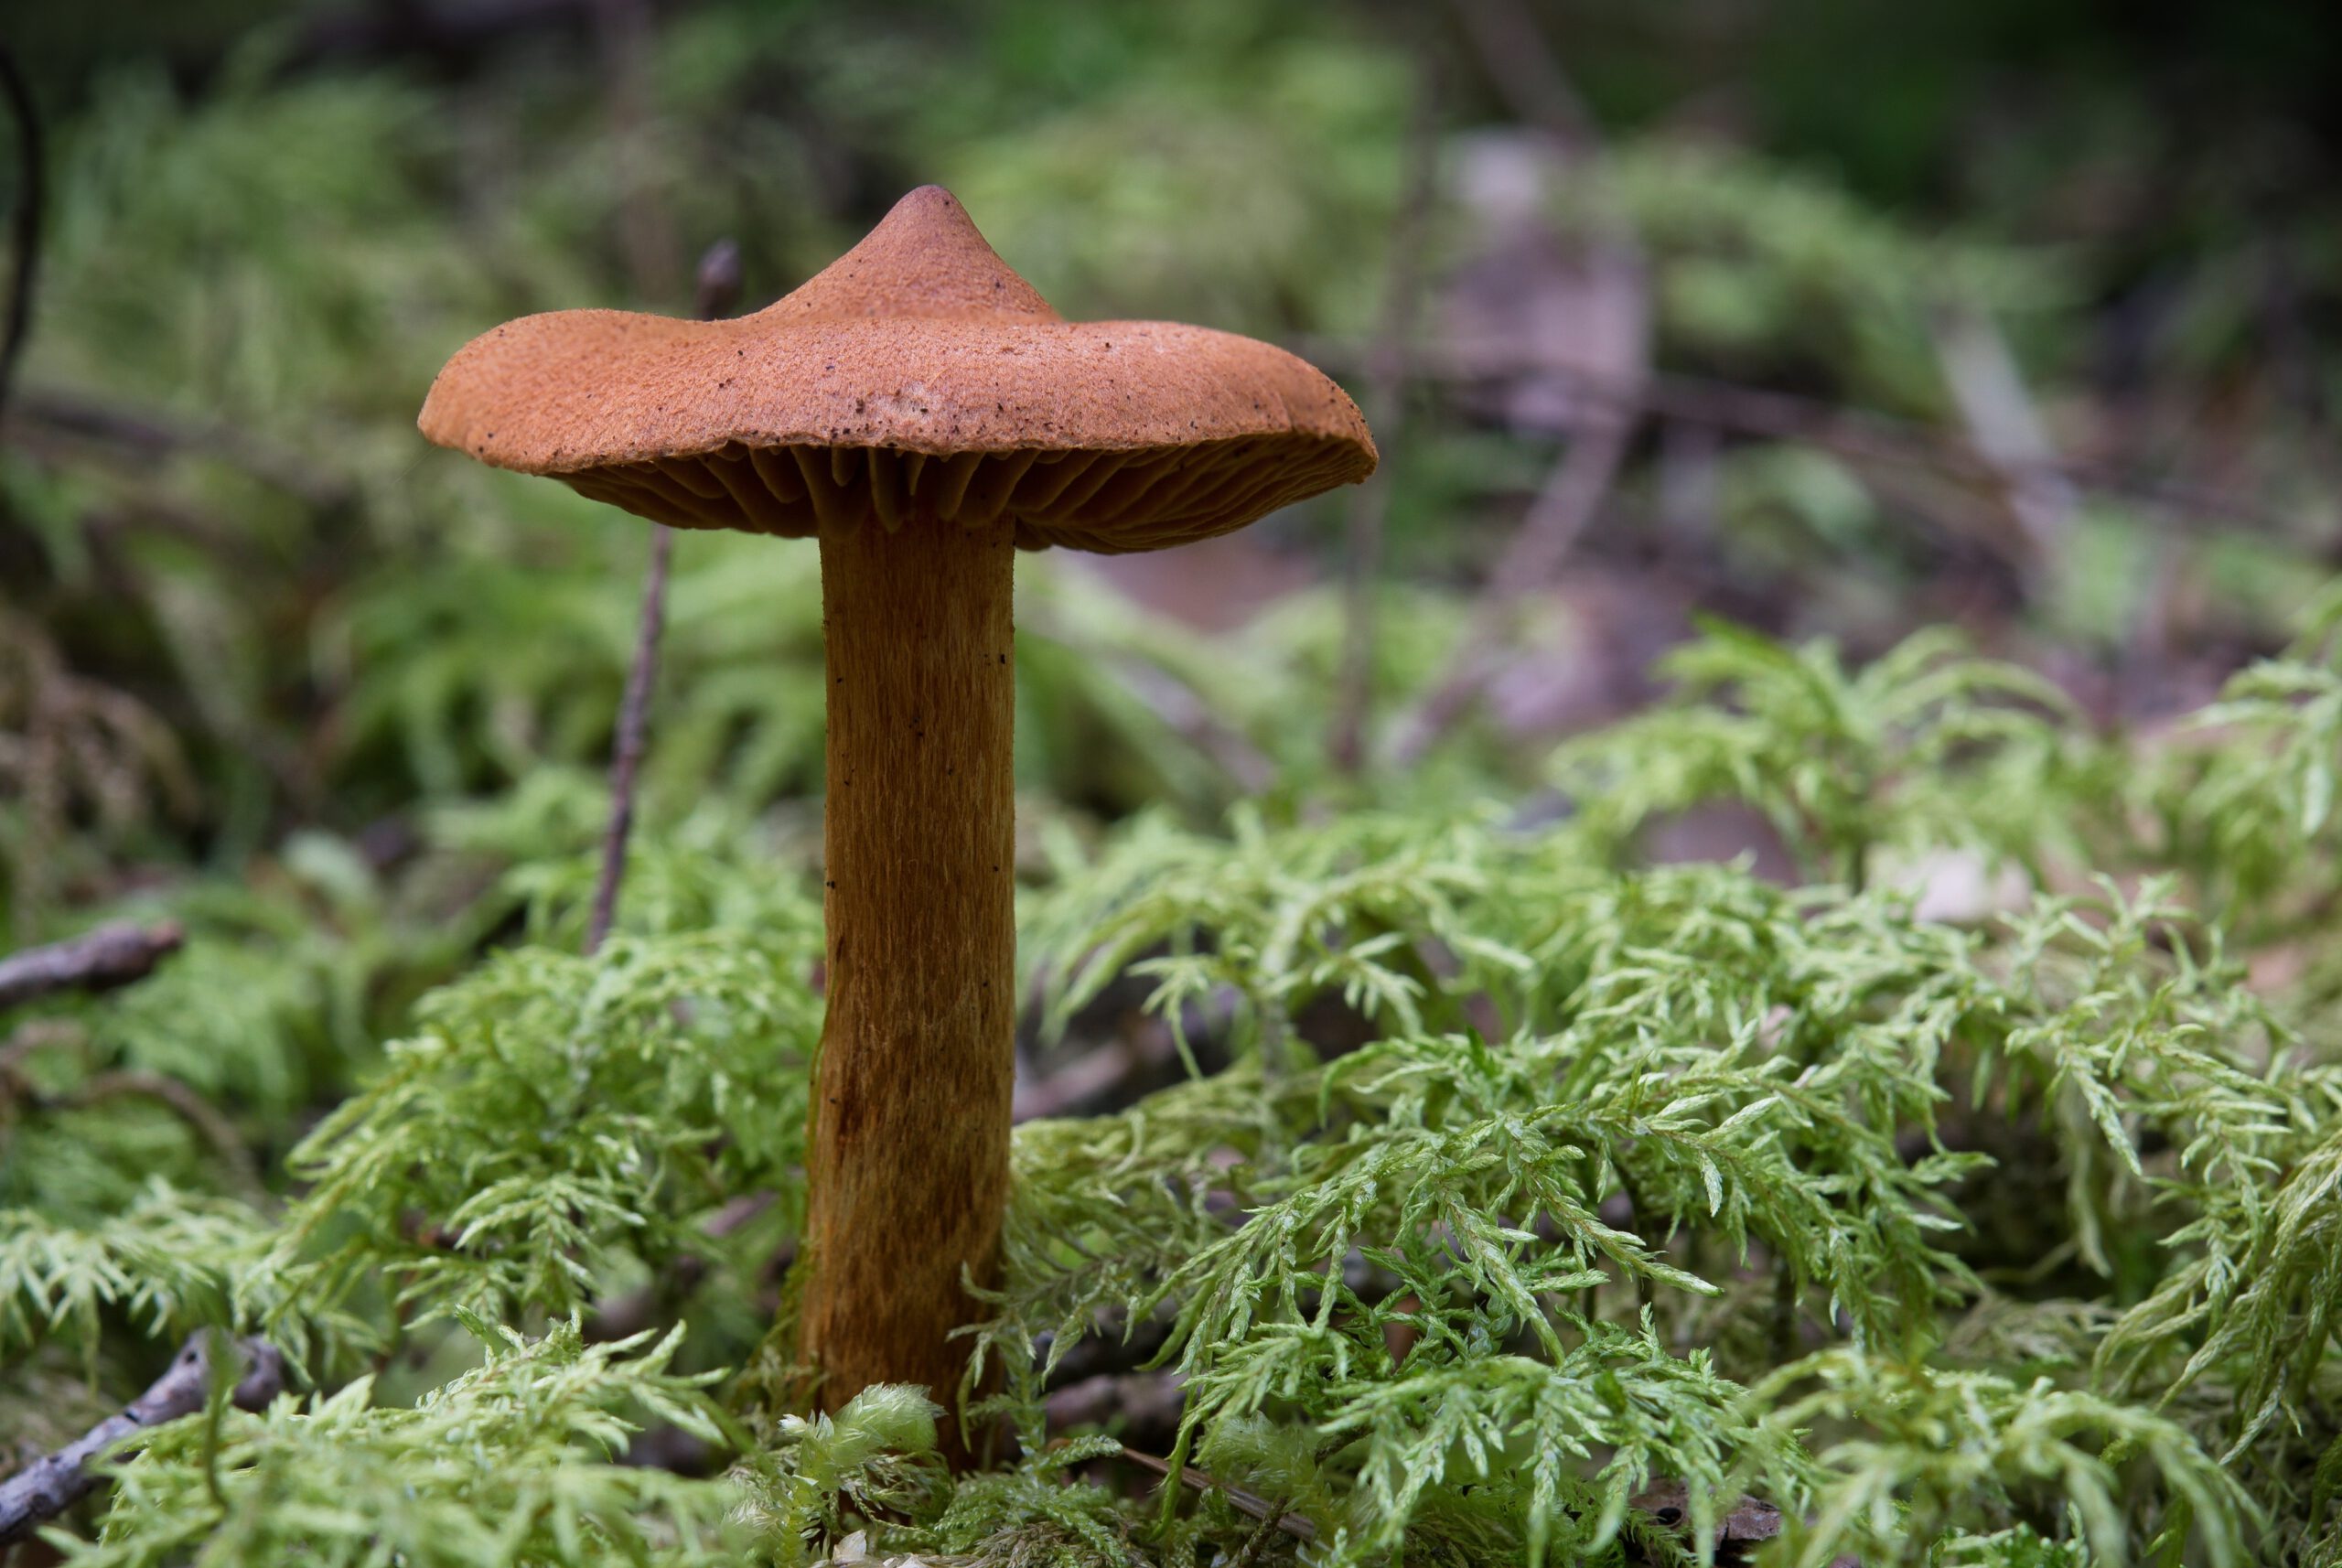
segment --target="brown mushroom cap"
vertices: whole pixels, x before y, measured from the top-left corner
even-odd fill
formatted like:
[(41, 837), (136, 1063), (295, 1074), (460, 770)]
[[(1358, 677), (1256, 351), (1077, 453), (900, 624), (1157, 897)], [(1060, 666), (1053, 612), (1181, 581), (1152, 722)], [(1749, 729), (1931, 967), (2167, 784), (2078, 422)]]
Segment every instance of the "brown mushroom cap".
[(1068, 323), (995, 254), (950, 193), (933, 185), (910, 192), (860, 244), (789, 295), (750, 317), (705, 323), (596, 308), (531, 316), (493, 329), (460, 349), (436, 378), (418, 422), (427, 438), (500, 467), (560, 478), (586, 495), (667, 524), (808, 537), (821, 524), (873, 517), (891, 530), (915, 510), (975, 527), (1011, 514), (1018, 545), (1123, 553), (1163, 548), (1228, 532), (1294, 501), (1370, 474), (1378, 456), (1358, 407), (1327, 376), (1281, 349), (1230, 333), (1159, 322)]

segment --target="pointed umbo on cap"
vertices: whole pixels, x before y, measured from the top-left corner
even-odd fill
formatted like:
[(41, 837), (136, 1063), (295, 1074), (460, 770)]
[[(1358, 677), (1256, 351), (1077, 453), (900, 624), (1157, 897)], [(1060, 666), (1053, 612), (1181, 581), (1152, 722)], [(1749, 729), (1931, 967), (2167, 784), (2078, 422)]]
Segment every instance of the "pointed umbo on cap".
[(861, 243), (791, 294), (752, 316), (706, 323), (596, 308), (535, 315), (493, 329), (460, 349), (436, 378), (418, 423), (428, 438), (498, 467), (561, 478), (586, 495), (667, 524), (798, 536), (873, 517), (890, 530), (919, 512), (973, 527), (1012, 516), (1017, 545), (1123, 553), (1165, 548), (1241, 528), (1274, 509), (1370, 474), (1378, 456), (1357, 405), (1325, 374), (1279, 348), (1222, 331), (1161, 322), (1067, 323), (989, 247), (954, 197), (932, 185), (908, 194)]

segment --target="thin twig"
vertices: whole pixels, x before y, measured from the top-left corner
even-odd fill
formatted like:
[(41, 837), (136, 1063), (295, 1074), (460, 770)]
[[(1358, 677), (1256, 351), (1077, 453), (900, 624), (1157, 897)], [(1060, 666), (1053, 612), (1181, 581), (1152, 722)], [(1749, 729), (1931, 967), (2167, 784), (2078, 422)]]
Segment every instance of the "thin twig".
[[(673, 546), (673, 530), (654, 523), (650, 565), (646, 581), (636, 644), (622, 702), (611, 769), (611, 807), (585, 945), (588, 956), (598, 950), (613, 922), (634, 817), (637, 779), (647, 735), (648, 713), (664, 619), (664, 603)], [(724, 315), (736, 299), (740, 285), (740, 254), (736, 244), (728, 238), (718, 242), (704, 253), (697, 273), (697, 316), (704, 321)]]
[(5, 98), (17, 134), (20, 183), (12, 225), (15, 256), (4, 332), (0, 332), (0, 413), (4, 413), (18, 360), (30, 328), (45, 200), (45, 158), (42, 133), (37, 108), (12, 50), (0, 44), (0, 96)]
[[(1217, 1491), (1240, 1511), (1264, 1522), (1273, 1520), (1276, 1528), (1302, 1541), (1316, 1540), (1316, 1525), (1297, 1514), (1281, 1512), (1259, 1496), (1222, 1483), (1193, 1466), (1183, 1466), (1176, 1479), (1198, 1491)], [(1169, 1463), (1162, 1458), (1125, 1446), (1121, 1455), (1167, 1479), (1173, 1476)]]
[(646, 738), (649, 702), (664, 621), (664, 600), (673, 545), (673, 531), (663, 524), (653, 524), (650, 564), (646, 580), (636, 645), (622, 701), (610, 777), (611, 808), (584, 950), (590, 956), (599, 949), (612, 925), (634, 816), (637, 777)]
[[(1629, 386), (1574, 371), (1548, 371), (1572, 397), (1641, 406), (1655, 416), (1709, 426), (1727, 433), (1800, 443), (1826, 449), (1854, 461), (1931, 470), (1983, 488), (2041, 476), (2063, 478), (2085, 489), (2176, 513), (2194, 512), (2279, 533), (2293, 526), (2252, 499), (2190, 481), (2148, 475), (2086, 458), (1990, 459), (1961, 435), (1880, 412), (1714, 378), (1663, 373)], [(1462, 379), (1479, 379), (1485, 368), (1453, 366)]]
[[(38, 1527), (59, 1516), (94, 1487), (99, 1478), (87, 1468), (92, 1459), (137, 1433), (202, 1410), (210, 1389), (209, 1330), (191, 1336), (161, 1378), (120, 1413), (98, 1423), (79, 1440), (54, 1454), (35, 1460), (0, 1485), (0, 1548), (27, 1540)], [(242, 1374), (229, 1398), (237, 1408), (252, 1412), (274, 1401), (284, 1386), (284, 1360), (278, 1349), (255, 1336), (235, 1342)]]
[(1430, 210), (1436, 198), (1440, 122), (1436, 80), (1427, 69), (1421, 79), (1409, 138), (1409, 163), (1392, 227), (1379, 334), (1366, 369), (1363, 411), (1381, 449), (1380, 470), (1353, 495), (1348, 515), (1345, 590), (1345, 639), (1328, 750), (1335, 768), (1345, 773), (1357, 773), (1366, 756), (1365, 735), (1371, 703), (1375, 636), (1374, 592), (1380, 567), (1391, 488), (1390, 470), (1404, 415), (1406, 389), (1423, 286), (1423, 256)]
[(144, 979), (165, 958), (184, 944), (184, 930), (176, 921), (144, 927), (124, 922), (105, 925), (67, 940), (18, 951), (0, 960), (0, 1009), (63, 991), (102, 992)]

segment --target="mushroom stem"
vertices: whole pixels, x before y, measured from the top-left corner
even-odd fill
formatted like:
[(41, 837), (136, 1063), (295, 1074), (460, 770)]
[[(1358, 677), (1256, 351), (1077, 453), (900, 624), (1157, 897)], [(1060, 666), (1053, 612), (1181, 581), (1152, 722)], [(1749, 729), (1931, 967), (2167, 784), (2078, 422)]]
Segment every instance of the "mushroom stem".
[(919, 1384), (946, 1404), (957, 1394), (970, 1344), (951, 1333), (980, 1315), (962, 1279), (994, 1283), (1007, 1183), (1014, 1064), (1013, 539), (1007, 519), (971, 529), (914, 513), (891, 531), (875, 519), (820, 525), (828, 695), (825, 853), (828, 1010), (816, 1071), (810, 1162), (809, 1276), (800, 1288), (800, 1354), (820, 1378), (819, 1402), (833, 1411), (873, 1381)]

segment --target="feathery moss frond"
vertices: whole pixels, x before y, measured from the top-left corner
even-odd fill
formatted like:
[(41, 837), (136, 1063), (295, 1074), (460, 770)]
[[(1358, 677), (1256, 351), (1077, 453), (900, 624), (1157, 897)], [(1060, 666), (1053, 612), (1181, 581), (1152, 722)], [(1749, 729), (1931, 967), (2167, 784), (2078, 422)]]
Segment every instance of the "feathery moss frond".
[(487, 1359), (405, 1410), (376, 1403), (371, 1377), (304, 1401), (286, 1394), (259, 1415), (193, 1416), (140, 1434), (138, 1455), (116, 1466), (112, 1499), (93, 1543), (65, 1541), (68, 1561), (85, 1568), (209, 1568), (297, 1562), (330, 1568), (370, 1568), (393, 1562), (415, 1568), (515, 1568), (619, 1560), (646, 1568), (709, 1568), (738, 1562), (733, 1487), (616, 1462), (645, 1418), (671, 1423), (718, 1445), (728, 1441), (694, 1379), (668, 1371), (679, 1336), (586, 1346), (575, 1321), (534, 1341), (467, 1316)]
[(660, 1267), (681, 1255), (721, 1247), (701, 1223), (731, 1197), (769, 1189), (784, 1223), (798, 1211), (807, 1070), (819, 1026), (819, 1004), (808, 983), (819, 940), (810, 918), (796, 929), (715, 930), (682, 938), (616, 938), (592, 959), (532, 947), (501, 954), (420, 1006), (421, 1034), (392, 1047), (384, 1076), (323, 1122), (294, 1155), (295, 1168), (315, 1184), (290, 1217), (274, 1256), (311, 1291), (330, 1301), (378, 1272), (395, 1280), (402, 1300), (495, 1308), (527, 1304), (563, 1313), (583, 1304), (614, 1262), (628, 1256)]

